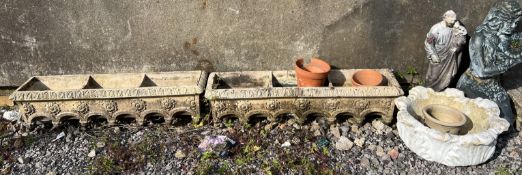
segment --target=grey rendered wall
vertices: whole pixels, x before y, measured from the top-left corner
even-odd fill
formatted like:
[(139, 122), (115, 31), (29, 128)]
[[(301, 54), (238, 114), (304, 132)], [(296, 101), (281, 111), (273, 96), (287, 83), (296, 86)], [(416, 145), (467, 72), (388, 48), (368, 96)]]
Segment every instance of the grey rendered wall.
[(392, 68), (396, 70), (405, 70), (407, 66), (414, 66), (419, 72), (424, 73), (427, 62), (423, 48), (424, 35), (432, 25), (440, 21), (442, 13), (449, 9), (455, 10), (471, 34), (487, 13), (494, 0), (168, 0), (2, 0), (0, 6), (0, 86), (18, 86), (32, 75), (165, 71), (203, 69), (211, 71), (264, 70), (293, 69), (293, 63), (296, 57), (320, 56), (338, 68)]

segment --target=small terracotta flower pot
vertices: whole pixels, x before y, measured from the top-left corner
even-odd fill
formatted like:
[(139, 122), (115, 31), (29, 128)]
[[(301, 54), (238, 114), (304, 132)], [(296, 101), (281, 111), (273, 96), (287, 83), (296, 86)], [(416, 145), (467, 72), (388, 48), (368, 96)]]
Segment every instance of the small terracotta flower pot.
[(383, 75), (377, 71), (368, 69), (366, 70), (361, 70), (354, 73), (351, 81), (353, 86), (378, 86), (382, 84), (383, 82)]
[(303, 58), (301, 58), (296, 61), (295, 66), (295, 70), (297, 79), (297, 83), (298, 87), (317, 87), (322, 86), (327, 78), (329, 72), (331, 68), (330, 65), (326, 62), (318, 58), (312, 58), (310, 63), (306, 65), (304, 65), (303, 66), (304, 62)]
[(442, 132), (453, 134), (458, 134), (466, 122), (467, 120), (466, 116), (458, 110), (448, 106), (444, 105), (439, 105), (433, 104), (427, 106), (423, 108), (423, 113), (425, 122), (430, 128), (438, 130)]

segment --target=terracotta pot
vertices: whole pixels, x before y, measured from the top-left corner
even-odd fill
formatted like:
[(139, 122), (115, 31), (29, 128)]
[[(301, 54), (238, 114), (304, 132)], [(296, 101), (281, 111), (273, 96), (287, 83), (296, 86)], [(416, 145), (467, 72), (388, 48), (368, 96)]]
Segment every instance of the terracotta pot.
[(353, 86), (377, 86), (381, 85), (383, 81), (383, 77), (382, 74), (377, 71), (368, 69), (366, 70), (361, 70), (354, 73), (351, 80)]
[(433, 104), (427, 106), (422, 109), (423, 113), (425, 122), (430, 128), (438, 130), (442, 132), (453, 134), (458, 134), (466, 122), (467, 120), (466, 116), (458, 110), (448, 106), (442, 105)]
[(326, 62), (318, 58), (312, 58), (310, 63), (306, 65), (304, 65), (303, 66), (304, 62), (303, 58), (301, 58), (296, 61), (295, 66), (295, 70), (297, 79), (297, 83), (298, 87), (317, 87), (322, 86), (327, 78), (329, 72), (331, 68), (330, 65)]

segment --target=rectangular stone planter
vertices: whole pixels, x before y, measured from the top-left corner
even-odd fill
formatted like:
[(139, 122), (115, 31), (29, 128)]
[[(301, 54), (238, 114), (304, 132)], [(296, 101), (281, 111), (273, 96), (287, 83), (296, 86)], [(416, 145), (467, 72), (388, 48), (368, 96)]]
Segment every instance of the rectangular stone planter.
[(29, 124), (37, 120), (50, 121), (55, 125), (68, 120), (78, 120), (82, 125), (93, 120), (105, 119), (110, 125), (119, 120), (127, 119), (134, 120), (140, 124), (153, 117), (162, 117), (166, 122), (170, 122), (177, 117), (195, 116), (200, 114), (200, 108), (199, 99), (204, 90), (207, 74), (202, 71), (188, 71), (184, 72), (138, 73), (103, 74), (81, 75), (39, 76), (32, 77), (16, 90), (10, 97), (20, 108), (23, 120)]
[(326, 117), (330, 122), (347, 119), (354, 123), (360, 124), (364, 121), (365, 117), (374, 115), (381, 116), (383, 122), (388, 124), (392, 121), (394, 108), (393, 100), (404, 94), (397, 81), (390, 70), (386, 69), (377, 70), (385, 76), (386, 86), (361, 87), (354, 87), (351, 83), (351, 76), (357, 69), (348, 70), (332, 70), (329, 75), (329, 87), (319, 87), (301, 88), (297, 87), (294, 71), (259, 71), (237, 72), (215, 72), (210, 74), (206, 89), (205, 96), (210, 102), (214, 123), (220, 123), (227, 118), (236, 118), (243, 122), (247, 122), (258, 117), (272, 121), (276, 121), (279, 117), (290, 116), (297, 116), (299, 122), (304, 122), (311, 117)]

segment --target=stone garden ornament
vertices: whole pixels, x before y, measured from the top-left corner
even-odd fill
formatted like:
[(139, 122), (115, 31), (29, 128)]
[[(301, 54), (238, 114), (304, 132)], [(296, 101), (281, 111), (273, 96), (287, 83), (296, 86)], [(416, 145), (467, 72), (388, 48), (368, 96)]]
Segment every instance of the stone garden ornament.
[[(452, 88), (448, 88), (442, 92), (436, 92), (429, 88), (418, 86), (410, 89), (408, 97), (400, 97), (395, 100), (395, 104), (399, 110), (397, 114), (397, 127), (400, 137), (408, 148), (424, 159), (437, 162), (449, 166), (467, 166), (480, 164), (485, 162), (493, 156), (498, 136), (509, 129), (509, 124), (506, 120), (499, 117), (500, 113), (498, 106), (491, 100), (479, 98), (471, 99), (465, 97), (463, 92), (457, 89)], [(445, 105), (463, 113), (467, 118), (466, 122), (460, 129), (458, 134), (447, 133), (425, 125), (427, 116), (423, 114), (423, 109), (432, 105)]]
[(468, 97), (473, 98), (480, 97), (489, 99), (498, 104), (501, 112), (501, 117), (505, 118), (512, 126), (514, 122), (514, 115), (511, 108), (510, 100), (506, 91), (500, 84), (500, 76), (509, 69), (522, 61), (522, 52), (512, 48), (511, 43), (519, 41), (522, 35), (519, 33), (513, 33), (522, 15), (522, 10), (518, 2), (514, 0), (504, 0), (496, 4), (490, 10), (483, 23), (477, 28), (473, 37), (471, 38), (469, 47), (470, 57), (470, 66), (459, 80), (457, 84), (457, 88), (462, 90)]
[(425, 42), (425, 48), (429, 61), (429, 65), (424, 86), (434, 89), (436, 91), (440, 91), (448, 87), (451, 81), (456, 74), (461, 60), (462, 50), (463, 46), (466, 42), (467, 30), (456, 20), (457, 16), (455, 12), (451, 10), (448, 11), (443, 14), (443, 20), (432, 27), (428, 33)]

